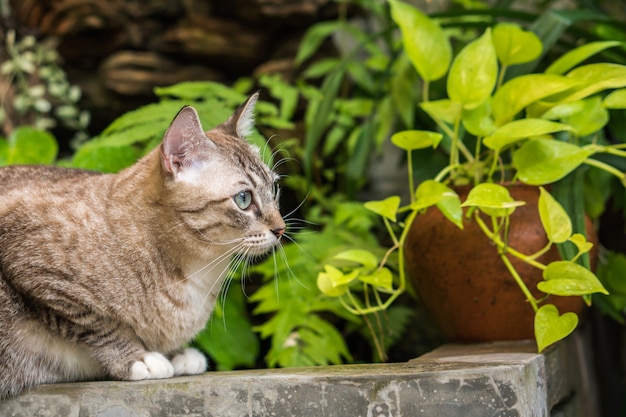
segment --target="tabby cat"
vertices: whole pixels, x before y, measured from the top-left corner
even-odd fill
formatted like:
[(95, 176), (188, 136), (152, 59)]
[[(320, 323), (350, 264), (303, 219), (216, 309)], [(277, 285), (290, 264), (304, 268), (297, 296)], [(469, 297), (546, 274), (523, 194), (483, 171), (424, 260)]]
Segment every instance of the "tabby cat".
[(233, 256), (254, 256), (269, 252), (279, 241), (286, 227), (278, 209), (277, 177), (262, 161), (257, 150), (245, 140), (253, 125), (255, 93), (224, 124), (204, 133), (194, 107), (184, 107), (169, 126), (160, 145), (132, 166), (115, 175), (50, 167), (21, 166), (0, 168), (0, 398), (12, 396), (35, 384), (95, 379), (142, 380), (202, 373), (207, 369), (207, 360), (197, 349), (180, 348), (203, 328), (216, 302)]

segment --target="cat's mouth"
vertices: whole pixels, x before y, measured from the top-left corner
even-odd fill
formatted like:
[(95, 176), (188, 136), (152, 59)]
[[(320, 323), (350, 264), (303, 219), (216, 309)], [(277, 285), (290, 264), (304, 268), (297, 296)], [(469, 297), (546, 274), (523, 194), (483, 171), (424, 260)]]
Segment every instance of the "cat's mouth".
[(263, 233), (251, 235), (244, 239), (241, 252), (253, 257), (261, 256), (267, 254), (272, 249), (279, 244), (283, 231), (278, 232), (272, 230), (271, 233)]

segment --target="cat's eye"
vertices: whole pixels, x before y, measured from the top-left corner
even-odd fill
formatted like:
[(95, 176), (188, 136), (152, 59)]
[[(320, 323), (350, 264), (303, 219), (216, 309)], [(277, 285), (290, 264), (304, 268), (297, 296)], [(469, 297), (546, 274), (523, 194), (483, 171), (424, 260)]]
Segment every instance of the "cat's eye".
[(247, 191), (242, 191), (233, 196), (233, 198), (236, 204), (241, 210), (245, 210), (251, 206), (252, 202), (252, 196), (251, 192), (246, 190)]

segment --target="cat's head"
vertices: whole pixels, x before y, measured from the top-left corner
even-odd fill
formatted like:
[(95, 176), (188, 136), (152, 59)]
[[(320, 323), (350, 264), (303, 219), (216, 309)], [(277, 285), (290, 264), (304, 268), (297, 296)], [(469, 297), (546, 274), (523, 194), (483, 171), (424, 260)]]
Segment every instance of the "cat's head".
[(250, 255), (259, 255), (266, 252), (278, 243), (286, 227), (278, 208), (278, 176), (268, 168), (259, 155), (259, 149), (249, 144), (246, 139), (254, 124), (254, 108), (259, 93), (253, 95), (224, 123), (206, 132), (202, 128), (197, 112), (193, 107), (184, 107), (175, 118), (166, 132), (160, 149), (161, 165), (168, 197), (166, 204), (174, 208), (180, 226), (177, 230), (188, 234), (191, 239), (215, 251), (223, 248), (224, 252), (236, 247), (237, 252)]

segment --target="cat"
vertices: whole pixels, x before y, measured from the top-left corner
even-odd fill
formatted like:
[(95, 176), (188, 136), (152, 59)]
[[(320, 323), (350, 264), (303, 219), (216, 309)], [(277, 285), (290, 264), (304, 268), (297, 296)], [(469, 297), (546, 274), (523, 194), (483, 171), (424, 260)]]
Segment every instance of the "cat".
[(155, 379), (206, 372), (207, 358), (195, 348), (181, 348), (205, 326), (218, 297), (230, 262), (238, 257), (263, 255), (279, 244), (286, 227), (278, 207), (277, 175), (262, 162), (259, 151), (245, 140), (253, 126), (256, 92), (224, 123), (204, 133), (194, 107), (184, 107), (168, 127), (161, 144), (132, 166), (114, 175), (65, 168), (36, 166), (17, 166), (0, 168), (0, 398), (11, 397), (36, 384), (109, 378), (119, 380)]

